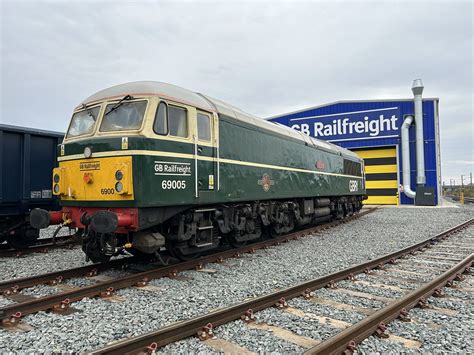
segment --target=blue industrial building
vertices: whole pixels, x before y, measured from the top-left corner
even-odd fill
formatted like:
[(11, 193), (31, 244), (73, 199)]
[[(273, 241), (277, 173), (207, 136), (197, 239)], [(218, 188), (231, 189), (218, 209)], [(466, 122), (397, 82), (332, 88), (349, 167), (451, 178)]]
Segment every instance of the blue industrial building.
[[(417, 184), (417, 156), (415, 126), (410, 124), (415, 115), (414, 99), (400, 99), (353, 101), (340, 101), (313, 107), (269, 118), (269, 120), (291, 127), (313, 137), (325, 140), (357, 152), (364, 158), (367, 181), (368, 203), (375, 204), (414, 204), (416, 199), (409, 197), (410, 187), (413, 193), (419, 191), (426, 195), (433, 194), (432, 203), (416, 203), (420, 204), (441, 204), (441, 181), (439, 132), (439, 98), (420, 98), (420, 102), (423, 127), (424, 168), (425, 184)], [(402, 181), (402, 169), (403, 163), (401, 128), (406, 119), (409, 142), (404, 145), (406, 150), (409, 146), (410, 166), (406, 170), (406, 181)]]

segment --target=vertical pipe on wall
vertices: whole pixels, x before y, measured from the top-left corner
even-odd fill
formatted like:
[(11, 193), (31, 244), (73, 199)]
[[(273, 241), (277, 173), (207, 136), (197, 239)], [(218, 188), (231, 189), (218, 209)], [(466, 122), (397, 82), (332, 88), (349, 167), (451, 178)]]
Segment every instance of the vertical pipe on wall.
[(401, 132), (402, 154), (402, 177), (403, 191), (406, 196), (410, 198), (415, 198), (416, 194), (411, 188), (410, 183), (410, 155), (409, 128), (413, 121), (413, 116), (407, 116), (404, 121), (401, 127)]
[(423, 121), (422, 94), (424, 87), (421, 79), (416, 79), (413, 83), (412, 90), (414, 97), (415, 120), (416, 130), (416, 152), (417, 174), (417, 185), (424, 186), (426, 182), (425, 172), (424, 153), (424, 144)]

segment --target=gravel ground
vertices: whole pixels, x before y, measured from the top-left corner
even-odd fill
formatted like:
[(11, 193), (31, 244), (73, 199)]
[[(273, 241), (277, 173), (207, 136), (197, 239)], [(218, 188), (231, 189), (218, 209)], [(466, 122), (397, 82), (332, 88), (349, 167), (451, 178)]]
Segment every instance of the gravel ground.
[(306, 300), (303, 298), (294, 298), (296, 299), (289, 300), (288, 303), (290, 307), (298, 308), (306, 313), (316, 314), (317, 315), (327, 317), (334, 319), (343, 321), (349, 323), (354, 323), (360, 321), (366, 317), (365, 315), (354, 311), (339, 310), (335, 308), (325, 305), (316, 303)]
[[(35, 275), (41, 273), (56, 271), (59, 269), (64, 269), (86, 265), (85, 257), (80, 247), (76, 246), (71, 249), (50, 249), (47, 254), (39, 253), (32, 253), (18, 258), (12, 257), (0, 258), (0, 280), (4, 280)], [(50, 227), (41, 231), (40, 238), (45, 238), (52, 237), (56, 227)], [(68, 235), (67, 229), (63, 229), (58, 235)]]
[[(474, 216), (474, 208), (439, 208), (395, 209), (390, 208), (380, 210), (354, 221), (316, 235), (287, 243), (230, 260), (223, 264), (210, 264), (205, 268), (218, 270), (214, 274), (192, 271), (181, 273), (188, 278), (183, 280), (167, 279), (153, 280), (150, 284), (159, 287), (158, 291), (149, 291), (133, 288), (118, 291), (117, 295), (123, 298), (124, 302), (107, 302), (101, 299), (85, 299), (72, 305), (78, 312), (63, 316), (44, 312), (25, 317), (24, 321), (33, 327), (32, 332), (14, 333), (0, 329), (0, 343), (4, 344), (3, 351), (37, 352), (41, 350), (64, 352), (85, 352), (122, 338), (142, 334), (179, 320), (185, 319), (271, 291), (326, 274), (375, 258), (407, 246), (447, 229)], [(47, 254), (37, 254), (18, 259), (8, 258), (0, 261), (3, 279), (31, 275), (41, 272), (52, 271), (86, 264), (81, 249), (69, 250), (55, 250)], [(238, 321), (221, 328), (222, 332), (238, 343), (248, 345), (250, 349), (259, 352), (297, 353), (302, 351), (296, 345), (281, 341), (264, 331), (243, 329)], [(210, 352), (208, 347), (193, 338), (161, 349), (165, 353)], [(332, 292), (332, 297), (337, 300), (355, 299), (329, 290), (319, 290), (316, 295), (322, 297)], [(357, 299), (357, 306), (380, 307), (380, 302)], [(327, 316), (335, 318), (344, 316), (343, 312), (327, 308)], [(257, 333), (259, 341), (252, 337), (251, 333)], [(236, 328), (235, 339), (231, 327)], [(467, 233), (474, 234), (472, 227)], [(311, 328), (304, 330), (311, 333)]]
[(33, 288), (23, 289), (18, 293), (25, 295), (36, 297), (42, 297), (54, 294), (60, 292), (61, 292), (61, 290), (55, 287), (47, 285), (39, 285)]
[[(40, 234), (39, 239), (47, 238), (51, 238), (58, 227), (56, 226), (51, 226), (47, 228), (40, 231)], [(72, 235), (75, 233), (76, 229), (71, 229), (71, 231), (68, 227), (64, 227), (59, 230), (57, 236), (63, 236)]]
[[(362, 354), (367, 354), (375, 352), (386, 353), (384, 352), (423, 353), (441, 353), (472, 354), (474, 351), (474, 309), (472, 299), (472, 293), (461, 293), (454, 289), (444, 288), (445, 295), (461, 298), (464, 302), (455, 302), (439, 298), (430, 298), (429, 303), (434, 306), (444, 308), (448, 308), (459, 312), (455, 315), (451, 316), (435, 311), (428, 311), (416, 308), (410, 310), (410, 316), (415, 322), (406, 323), (396, 320), (388, 325), (388, 331), (389, 333), (409, 339), (418, 341), (422, 343), (421, 349), (409, 350), (391, 342), (381, 340), (375, 337), (371, 337), (362, 342), (358, 348), (358, 352)], [(464, 283), (458, 284), (462, 287)]]
[(349, 305), (362, 308), (377, 309), (383, 307), (385, 303), (377, 300), (369, 299), (361, 297), (356, 297), (343, 293), (336, 292), (336, 290), (333, 290), (324, 288), (324, 289), (317, 290), (313, 293), (316, 297), (331, 300), (339, 303), (343, 303)]
[[(381, 284), (398, 287), (402, 289), (406, 290), (406, 292), (416, 289), (421, 283), (409, 282), (405, 277), (405, 279), (400, 275), (394, 276), (397, 275), (393, 272), (389, 274), (385, 271), (380, 271), (375, 274), (365, 275), (367, 274), (362, 274), (357, 276), (357, 280), (362, 281)], [(377, 277), (377, 275), (381, 275), (384, 277)]]

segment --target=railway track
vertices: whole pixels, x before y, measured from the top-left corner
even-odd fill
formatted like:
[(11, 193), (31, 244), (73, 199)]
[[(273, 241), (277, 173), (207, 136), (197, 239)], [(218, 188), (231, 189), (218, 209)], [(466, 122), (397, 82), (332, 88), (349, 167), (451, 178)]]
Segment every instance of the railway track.
[[(431, 296), (442, 296), (442, 286), (454, 286), (454, 281), (463, 279), (462, 273), (469, 269), (473, 263), (474, 238), (460, 239), (455, 235), (467, 228), (472, 228), (474, 218), (463, 223), (435, 236), (393, 253), (292, 287), (261, 296), (184, 321), (172, 324), (158, 330), (135, 337), (115, 342), (94, 352), (96, 354), (114, 354), (150, 352), (188, 337), (197, 335), (217, 350), (222, 351), (221, 343), (226, 343), (227, 348), (243, 350), (234, 344), (222, 339), (219, 346), (213, 345), (215, 327), (240, 319), (250, 324), (258, 317), (258, 311), (274, 307), (284, 311), (288, 310), (288, 300), (298, 298), (327, 304), (328, 300), (315, 300), (314, 291), (326, 288), (330, 292), (338, 292), (337, 284), (356, 283), (358, 277), (371, 279), (367, 288), (383, 285), (389, 289), (398, 288), (387, 283), (387, 279), (394, 277), (393, 273), (400, 275), (405, 270), (411, 277), (404, 281), (416, 286), (414, 290), (401, 289), (401, 295), (392, 299), (349, 290), (349, 295), (366, 297), (383, 300), (384, 306), (377, 310), (367, 308), (366, 317), (361, 321), (354, 324), (343, 324), (337, 320), (332, 324), (338, 324), (340, 329), (327, 339), (304, 339), (312, 345), (306, 348), (306, 354), (352, 353), (360, 342), (373, 334), (377, 334), (381, 337), (386, 337), (386, 323), (398, 318), (409, 321), (408, 312), (413, 306), (429, 307), (427, 298)], [(290, 307), (293, 314), (305, 314), (300, 310)], [(312, 314), (304, 316), (320, 319), (328, 318)], [(424, 281), (418, 273), (422, 272), (431, 281)], [(260, 325), (260, 329), (273, 329)], [(292, 332), (286, 331), (285, 336)]]
[(46, 253), (51, 249), (71, 247), (78, 244), (78, 240), (72, 235), (65, 236), (60, 236), (53, 238), (42, 238), (37, 240), (37, 244), (31, 246), (26, 248), (18, 249), (11, 248), (7, 243), (0, 244), (0, 257), (18, 257), (29, 254), (34, 253)]
[[(146, 286), (150, 280), (165, 277), (176, 277), (180, 271), (195, 269), (202, 269), (207, 263), (220, 262), (229, 258), (237, 257), (244, 253), (252, 253), (258, 250), (313, 234), (351, 221), (375, 211), (377, 206), (363, 211), (344, 220), (336, 221), (313, 227), (275, 238), (247, 245), (239, 248), (226, 250), (185, 262), (154, 268), (150, 270), (136, 273), (115, 279), (98, 282), (92, 285), (73, 289), (48, 296), (31, 299), (0, 308), (0, 318), (4, 326), (16, 325), (23, 316), (45, 310), (54, 310), (58, 312), (66, 311), (72, 303), (87, 297), (111, 297), (115, 291), (124, 288), (136, 286)], [(14, 300), (23, 298), (16, 296), (22, 289), (43, 284), (56, 285), (63, 282), (69, 278), (84, 276), (96, 276), (101, 271), (114, 267), (122, 267), (131, 262), (128, 258), (114, 260), (109, 263), (97, 264), (24, 278), (0, 282), (0, 290), (4, 296)]]
[[(473, 204), (474, 202), (474, 197), (464, 197), (464, 203), (467, 204)], [(456, 195), (447, 195), (447, 197), (448, 197), (455, 201), (459, 202), (460, 200), (460, 196)]]
[(127, 266), (140, 261), (140, 259), (133, 257), (126, 258), (117, 259), (104, 263), (92, 264), (74, 268), (58, 271), (33, 276), (0, 281), (0, 293), (6, 296), (18, 293), (22, 289), (44, 284), (53, 286), (62, 283), (68, 279), (76, 277), (90, 277), (98, 275), (101, 272), (112, 269), (122, 269), (127, 268)]

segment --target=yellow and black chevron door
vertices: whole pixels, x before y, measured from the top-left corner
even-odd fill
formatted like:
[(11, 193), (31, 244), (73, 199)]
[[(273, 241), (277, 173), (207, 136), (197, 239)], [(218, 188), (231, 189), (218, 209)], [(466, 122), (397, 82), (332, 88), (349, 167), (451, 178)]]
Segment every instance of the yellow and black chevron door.
[(360, 157), (364, 159), (366, 178), (366, 186), (368, 199), (364, 201), (364, 204), (374, 204), (397, 205), (399, 200), (398, 193), (397, 164), (396, 147), (391, 148), (360, 150), (355, 151)]

